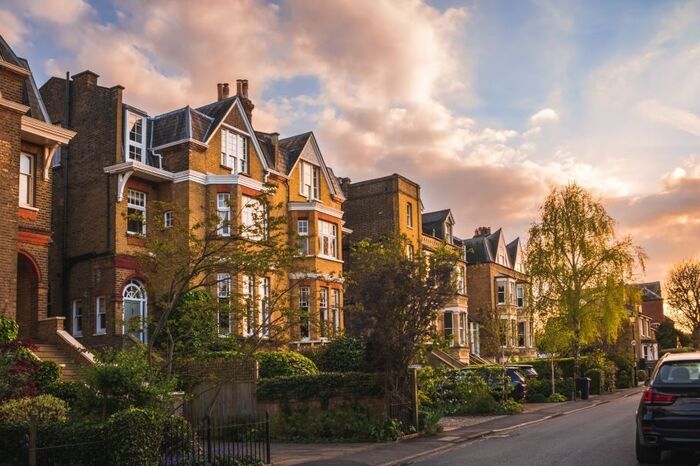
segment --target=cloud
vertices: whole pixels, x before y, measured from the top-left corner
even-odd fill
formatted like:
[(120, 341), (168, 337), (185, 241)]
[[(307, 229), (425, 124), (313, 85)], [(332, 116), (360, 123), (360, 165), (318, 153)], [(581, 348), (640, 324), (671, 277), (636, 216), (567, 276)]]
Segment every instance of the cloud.
[(700, 118), (694, 113), (667, 106), (655, 100), (645, 100), (638, 105), (641, 112), (651, 119), (678, 129), (700, 137)]
[(534, 126), (544, 123), (548, 122), (559, 121), (559, 116), (556, 111), (551, 108), (545, 108), (540, 110), (534, 114), (529, 118), (529, 123)]
[(8, 11), (4, 10), (0, 10), (0, 23), (2, 26), (0, 32), (8, 43), (17, 43), (22, 41), (27, 32), (27, 29), (21, 21), (14, 15)]

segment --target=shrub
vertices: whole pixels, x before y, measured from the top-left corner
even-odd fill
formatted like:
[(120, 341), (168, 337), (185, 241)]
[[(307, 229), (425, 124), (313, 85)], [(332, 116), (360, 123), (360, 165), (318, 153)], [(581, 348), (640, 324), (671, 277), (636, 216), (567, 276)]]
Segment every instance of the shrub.
[(80, 411), (82, 407), (78, 404), (85, 398), (86, 387), (78, 382), (67, 382), (59, 380), (47, 386), (45, 390), (46, 393), (61, 399), (67, 402), (71, 409), (76, 409)]
[(559, 393), (554, 392), (546, 400), (547, 402), (552, 403), (564, 402), (567, 401), (567, 397)]
[(533, 403), (542, 402), (547, 397), (551, 394), (551, 382), (548, 380), (534, 379), (530, 379), (527, 383), (527, 401)]
[(319, 370), (326, 372), (357, 372), (361, 371), (365, 363), (366, 351), (366, 343), (362, 338), (342, 336), (333, 340), (328, 344), (323, 347), (318, 356), (317, 363)]
[(9, 318), (4, 317), (0, 317), (0, 344), (6, 344), (14, 341), (18, 338), (19, 327), (18, 323), (14, 320)]
[(498, 409), (498, 404), (492, 395), (486, 382), (481, 376), (474, 371), (454, 371), (450, 370), (426, 368), (419, 372), (419, 381), (421, 405), (431, 410), (442, 410), (445, 414), (456, 415), (493, 413)]
[(631, 381), (630, 377), (629, 372), (625, 370), (621, 370), (618, 374), (617, 381), (617, 387), (620, 388), (627, 388), (631, 387)]
[(50, 386), (58, 382), (59, 381), (61, 369), (54, 361), (41, 361), (38, 371), (34, 375), (34, 381), (38, 389), (42, 392), (47, 392)]
[(35, 375), (40, 369), (41, 365), (39, 360), (30, 352), (31, 347), (19, 341), (15, 340), (8, 343), (0, 344), (0, 402), (10, 399), (34, 396), (39, 393), (35, 379)]
[(538, 393), (530, 394), (528, 390), (527, 402), (530, 403), (542, 403), (547, 401), (547, 397), (543, 394), (542, 393)]
[(513, 414), (520, 414), (523, 410), (523, 405), (511, 399), (509, 399), (499, 404), (498, 408), (498, 412), (502, 414), (512, 415)]
[(17, 424), (29, 424), (31, 417), (35, 415), (39, 424), (56, 421), (66, 421), (69, 409), (68, 404), (64, 401), (51, 395), (40, 395), (35, 397), (29, 397), (11, 400), (0, 405), (0, 423)]
[(164, 419), (154, 411), (134, 408), (114, 413), (108, 420), (107, 425), (111, 448), (111, 464), (117, 466), (146, 465), (154, 465), (158, 464), (163, 437)]
[(591, 379), (590, 384), (590, 394), (601, 394), (603, 391), (603, 387), (604, 375), (602, 370), (598, 369), (590, 369), (583, 375)]
[(380, 381), (374, 373), (324, 373), (312, 375), (301, 375), (263, 379), (258, 382), (256, 393), (258, 400), (265, 401), (278, 401), (319, 399), (326, 402), (334, 396), (342, 396), (353, 398), (382, 396), (383, 391)]
[(637, 372), (637, 380), (641, 382), (645, 382), (648, 377), (648, 374), (646, 370), (642, 369), (639, 369)]
[(261, 379), (287, 376), (317, 374), (318, 370), (313, 361), (299, 353), (292, 351), (277, 351), (273, 352), (261, 352), (256, 355), (260, 364), (259, 369), (259, 375)]

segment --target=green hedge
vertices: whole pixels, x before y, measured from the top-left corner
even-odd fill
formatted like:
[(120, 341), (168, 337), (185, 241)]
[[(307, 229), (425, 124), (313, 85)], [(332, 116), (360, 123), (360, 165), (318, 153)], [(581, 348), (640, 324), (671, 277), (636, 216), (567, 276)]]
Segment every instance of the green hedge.
[(40, 395), (35, 397), (28, 397), (10, 400), (4, 403), (0, 404), (0, 423), (13, 424), (29, 424), (31, 416), (36, 416), (38, 424), (42, 424), (50, 422), (58, 422), (66, 420), (69, 409), (68, 404), (63, 400), (51, 395)]
[(259, 377), (262, 379), (277, 377), (298, 375), (317, 374), (318, 370), (316, 364), (308, 358), (301, 354), (293, 351), (276, 351), (272, 352), (259, 352), (256, 356), (259, 362)]
[(590, 394), (602, 394), (604, 387), (604, 380), (605, 376), (602, 370), (598, 369), (590, 369), (585, 372), (584, 376), (591, 379), (590, 384)]
[(323, 346), (318, 358), (317, 364), (320, 370), (326, 372), (358, 372), (362, 370), (365, 364), (366, 352), (366, 343), (362, 338), (342, 336), (333, 340), (328, 344)]
[(344, 373), (323, 373), (312, 375), (301, 375), (261, 379), (257, 386), (257, 399), (263, 401), (285, 401), (292, 400), (303, 401), (313, 399), (327, 400), (336, 396), (343, 396), (351, 398), (381, 396), (383, 391), (380, 381), (375, 374), (351, 372)]

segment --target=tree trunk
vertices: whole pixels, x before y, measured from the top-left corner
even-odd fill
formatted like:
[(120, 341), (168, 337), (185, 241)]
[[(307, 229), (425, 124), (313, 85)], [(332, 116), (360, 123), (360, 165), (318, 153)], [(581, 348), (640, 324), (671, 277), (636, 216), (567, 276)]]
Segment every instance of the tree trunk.
[(580, 322), (576, 322), (576, 328), (574, 332), (574, 365), (573, 378), (574, 388), (573, 392), (574, 394), (573, 399), (576, 400), (577, 398), (576, 384), (576, 380), (580, 375)]

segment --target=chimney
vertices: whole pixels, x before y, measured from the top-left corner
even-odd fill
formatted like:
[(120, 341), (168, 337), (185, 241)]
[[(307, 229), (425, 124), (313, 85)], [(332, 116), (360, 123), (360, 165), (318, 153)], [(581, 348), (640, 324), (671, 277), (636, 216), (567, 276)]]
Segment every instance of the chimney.
[(272, 148), (272, 154), (275, 166), (276, 169), (280, 163), (279, 146), (279, 133), (274, 132), (269, 134), (270, 141)]
[(227, 99), (229, 96), (229, 83), (223, 83), (222, 86), (222, 99)]
[(348, 177), (340, 177), (339, 180), (341, 188), (341, 189), (345, 195), (345, 196), (349, 196), (350, 186), (352, 182), (350, 178)]
[(489, 236), (491, 233), (491, 228), (489, 227), (481, 226), (483, 227), (479, 227), (475, 230), (474, 237)]
[(72, 81), (80, 87), (96, 86), (98, 79), (99, 75), (89, 70), (86, 70), (82, 72), (74, 75), (73, 74)]
[(236, 95), (241, 96), (243, 96), (242, 85), (243, 80), (241, 79), (237, 79), (236, 82), (237, 86)]
[(249, 121), (252, 123), (252, 110), (254, 109), (254, 105), (248, 97), (248, 79), (237, 79), (237, 91), (236, 95), (240, 97), (242, 103), (247, 116)]
[(242, 82), (242, 96), (247, 99), (248, 97), (248, 81), (247, 79), (243, 79)]
[(223, 83), (217, 83), (217, 101), (219, 101), (223, 99)]

